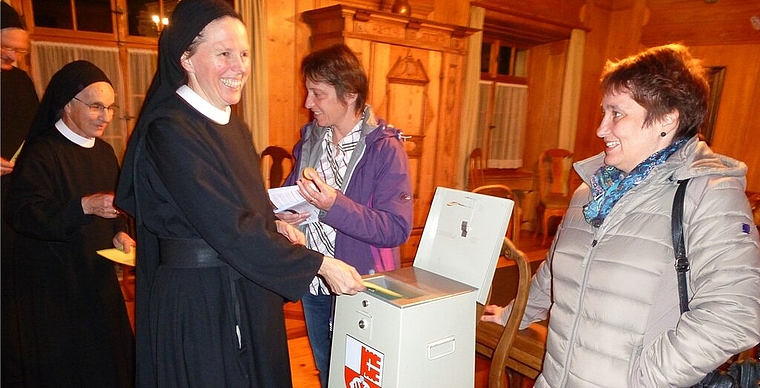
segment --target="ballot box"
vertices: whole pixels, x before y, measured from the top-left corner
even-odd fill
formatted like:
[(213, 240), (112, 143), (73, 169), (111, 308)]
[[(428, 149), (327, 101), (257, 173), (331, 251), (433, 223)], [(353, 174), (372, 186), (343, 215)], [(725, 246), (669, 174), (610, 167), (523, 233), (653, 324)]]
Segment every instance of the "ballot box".
[(329, 382), (329, 388), (375, 388), (470, 387), (474, 386), (476, 309), (476, 302), (486, 303), (492, 279), (514, 204), (511, 200), (440, 187), (436, 191), (415, 258), (413, 266), (382, 273), (363, 276), (367, 290), (352, 296), (345, 295), (336, 297)]

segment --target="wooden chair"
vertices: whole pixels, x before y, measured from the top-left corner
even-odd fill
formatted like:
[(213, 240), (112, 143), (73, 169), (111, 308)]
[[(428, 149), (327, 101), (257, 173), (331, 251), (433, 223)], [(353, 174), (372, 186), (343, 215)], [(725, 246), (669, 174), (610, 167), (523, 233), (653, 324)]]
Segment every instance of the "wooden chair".
[(472, 190), (477, 187), (485, 185), (485, 164), (483, 152), (481, 148), (475, 148), (471, 153), (469, 159), (469, 165), (468, 186), (470, 190)]
[(472, 190), (473, 193), (477, 193), (514, 200), (514, 205), (511, 222), (507, 231), (507, 235), (516, 246), (519, 245), (520, 231), (522, 219), (522, 212), (518, 196), (506, 185), (497, 184), (487, 185), (479, 186)]
[(541, 153), (538, 160), (539, 182), (540, 197), (539, 210), (542, 221), (541, 230), (543, 234), (542, 245), (546, 245), (548, 234), (549, 219), (552, 217), (563, 217), (569, 205), (571, 195), (569, 185), (570, 172), (572, 168), (573, 154), (569, 150), (563, 149), (550, 149)]
[(283, 148), (276, 146), (268, 146), (261, 154), (261, 160), (260, 162), (265, 185), (267, 189), (281, 186), (288, 175), (295, 165), (295, 159), (288, 151)]
[(526, 255), (515, 247), (511, 240), (505, 237), (502, 249), (502, 254), (516, 263), (518, 270), (518, 286), (516, 298), (510, 315), (505, 326), (489, 322), (483, 322), (479, 319), (484, 310), (484, 306), (478, 305), (478, 319), (476, 333), (476, 352), (490, 359), (491, 361), (489, 372), (488, 384), (489, 388), (504, 388), (506, 379), (505, 373), (506, 363), (512, 349), (514, 340), (527, 304), (531, 275), (531, 269)]
[(547, 321), (543, 321), (530, 324), (528, 328), (517, 331), (508, 357), (505, 362), (506, 367), (509, 374), (510, 383), (510, 387), (521, 387), (522, 376), (535, 380), (542, 370), (543, 360), (545, 352), (547, 332), (548, 332)]

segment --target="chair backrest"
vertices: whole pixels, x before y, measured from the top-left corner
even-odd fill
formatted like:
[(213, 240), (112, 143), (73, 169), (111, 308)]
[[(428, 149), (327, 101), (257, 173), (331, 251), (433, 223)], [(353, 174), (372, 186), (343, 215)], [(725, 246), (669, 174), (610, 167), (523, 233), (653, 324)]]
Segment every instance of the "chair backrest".
[(565, 149), (550, 149), (541, 153), (538, 160), (539, 180), (539, 187), (542, 198), (552, 195), (558, 195), (567, 197), (571, 194), (569, 184), (573, 160), (573, 153)]
[(513, 303), (511, 312), (505, 326), (489, 322), (483, 322), (479, 320), (483, 310), (483, 306), (478, 306), (478, 320), (476, 334), (476, 351), (491, 359), (491, 365), (489, 371), (489, 388), (504, 387), (506, 363), (526, 308), (529, 294), (531, 275), (530, 265), (527, 257), (522, 251), (518, 250), (510, 240), (505, 237), (502, 248), (502, 253), (506, 258), (514, 261), (517, 265), (518, 281), (517, 293)]
[(283, 148), (276, 146), (268, 146), (261, 154), (261, 158), (260, 163), (265, 185), (267, 189), (281, 186), (287, 176), (291, 171), (295, 164), (295, 159), (288, 151)]
[(485, 168), (485, 163), (482, 148), (475, 148), (471, 153), (469, 159), (469, 174), (468, 179), (469, 189), (472, 190), (477, 187), (481, 186), (485, 184), (485, 176), (484, 172)]
[[(517, 202), (517, 196), (514, 193), (508, 186), (500, 184), (494, 184), (490, 185), (482, 185), (474, 188), (470, 192), (494, 196), (513, 200), (513, 201)], [(516, 202), (515, 207), (518, 207)]]
[(508, 186), (500, 184), (478, 186), (471, 190), (471, 192), (514, 200), (513, 212), (511, 218), (511, 222), (507, 232), (507, 235), (515, 245), (519, 244), (520, 229), (522, 221), (522, 209), (519, 200), (519, 198)]

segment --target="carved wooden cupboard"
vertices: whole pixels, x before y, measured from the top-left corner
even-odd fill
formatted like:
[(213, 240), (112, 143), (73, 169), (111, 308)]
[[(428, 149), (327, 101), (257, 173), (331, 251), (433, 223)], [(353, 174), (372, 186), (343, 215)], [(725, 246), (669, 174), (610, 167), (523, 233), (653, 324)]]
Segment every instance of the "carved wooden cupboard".
[(403, 132), (406, 150), (409, 155), (414, 202), (414, 229), (409, 240), (402, 248), (402, 266), (412, 264), (436, 187), (454, 187), (456, 180), (462, 91), (465, 73), (468, 37), (475, 31), (465, 27), (442, 24), (400, 15), (339, 5), (304, 12), (304, 18), (312, 30), (312, 49), (320, 49), (336, 43), (344, 43), (357, 53), (369, 76), (370, 89), (368, 99), (379, 117), (383, 118)]

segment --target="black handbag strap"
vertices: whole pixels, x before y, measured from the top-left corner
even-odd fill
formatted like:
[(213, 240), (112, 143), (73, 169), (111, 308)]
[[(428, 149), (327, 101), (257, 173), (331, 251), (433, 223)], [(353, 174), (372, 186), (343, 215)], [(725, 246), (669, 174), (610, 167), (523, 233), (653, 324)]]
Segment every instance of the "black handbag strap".
[(671, 222), (672, 224), (672, 232), (673, 246), (675, 257), (675, 263), (678, 279), (678, 286), (680, 309), (682, 313), (689, 310), (688, 304), (687, 281), (686, 275), (689, 270), (689, 264), (685, 247), (683, 231), (683, 212), (685, 192), (689, 179), (680, 180), (674, 199)]

